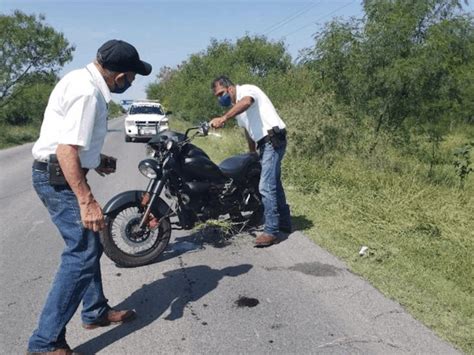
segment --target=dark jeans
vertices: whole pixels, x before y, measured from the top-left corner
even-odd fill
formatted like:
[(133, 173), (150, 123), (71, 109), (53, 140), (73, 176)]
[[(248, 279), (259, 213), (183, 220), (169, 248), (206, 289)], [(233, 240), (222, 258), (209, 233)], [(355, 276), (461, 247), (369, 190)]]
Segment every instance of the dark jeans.
[(259, 148), (259, 152), (262, 168), (260, 179), (259, 189), (264, 207), (264, 216), (265, 220), (264, 227), (264, 232), (272, 235), (276, 235), (281, 227), (291, 229), (291, 220), (289, 207), (287, 203), (281, 180), (281, 162), (286, 150), (286, 140), (279, 148), (275, 149), (270, 142), (265, 143)]
[(103, 250), (99, 238), (99, 234), (83, 227), (81, 220), (79, 205), (73, 191), (66, 187), (53, 187), (48, 182), (48, 176), (46, 172), (33, 169), (32, 177), (33, 186), (42, 202), (47, 208), (53, 222), (58, 229), (65, 243), (65, 248), (61, 256), (61, 262), (39, 319), (38, 326), (29, 340), (28, 351), (33, 352), (46, 352), (65, 347), (66, 325), (72, 317), (82, 300), (83, 306), (81, 316), (84, 323), (93, 323), (110, 309), (103, 293), (100, 266), (100, 259)]

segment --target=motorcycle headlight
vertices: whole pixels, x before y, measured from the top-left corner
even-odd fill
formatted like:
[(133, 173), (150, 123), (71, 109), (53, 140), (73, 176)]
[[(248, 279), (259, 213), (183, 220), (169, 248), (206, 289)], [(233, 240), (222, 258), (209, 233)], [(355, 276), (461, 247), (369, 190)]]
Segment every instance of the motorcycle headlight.
[(168, 140), (167, 145), (166, 143), (166, 148), (167, 150), (171, 150), (173, 148), (174, 144), (175, 143), (171, 140)]
[(154, 179), (161, 178), (161, 170), (156, 160), (150, 159), (146, 159), (142, 161), (139, 164), (138, 168), (141, 173), (141, 174), (150, 179)]

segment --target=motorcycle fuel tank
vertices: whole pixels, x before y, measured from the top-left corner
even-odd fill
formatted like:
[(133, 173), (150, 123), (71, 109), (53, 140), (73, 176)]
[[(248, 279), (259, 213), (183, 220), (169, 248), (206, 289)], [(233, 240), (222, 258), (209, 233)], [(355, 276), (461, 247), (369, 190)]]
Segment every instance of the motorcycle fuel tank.
[(185, 157), (183, 165), (183, 169), (187, 175), (198, 180), (221, 180), (225, 178), (217, 165), (214, 164), (211, 160), (204, 156), (195, 156), (191, 157)]

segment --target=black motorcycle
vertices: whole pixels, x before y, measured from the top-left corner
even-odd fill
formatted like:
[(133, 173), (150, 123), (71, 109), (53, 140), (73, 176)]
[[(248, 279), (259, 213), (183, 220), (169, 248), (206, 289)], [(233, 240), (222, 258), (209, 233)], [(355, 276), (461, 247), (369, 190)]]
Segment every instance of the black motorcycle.
[[(203, 123), (198, 126), (189, 128), (184, 134), (169, 130), (159, 133), (147, 143), (147, 154), (149, 158), (142, 160), (138, 167), (139, 171), (150, 180), (145, 191), (128, 191), (118, 194), (109, 201), (104, 208), (106, 226), (101, 235), (102, 241), (106, 255), (120, 266), (131, 267), (140, 266), (154, 262), (165, 249), (169, 242), (172, 229), (190, 230), (198, 223), (202, 223), (211, 219), (228, 219), (245, 227), (260, 224), (263, 214), (263, 208), (258, 190), (261, 168), (257, 153), (250, 153), (233, 156), (225, 160), (219, 165), (214, 164), (204, 151), (190, 142), (197, 136), (208, 136), (209, 123)], [(196, 131), (190, 138), (188, 134), (192, 131)], [(165, 199), (159, 197), (163, 193)]]

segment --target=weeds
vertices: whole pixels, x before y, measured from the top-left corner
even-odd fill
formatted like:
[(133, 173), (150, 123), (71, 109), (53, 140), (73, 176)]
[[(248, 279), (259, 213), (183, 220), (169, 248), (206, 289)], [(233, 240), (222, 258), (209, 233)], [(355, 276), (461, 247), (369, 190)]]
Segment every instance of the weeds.
[(453, 164), (455, 168), (456, 173), (460, 180), (459, 187), (461, 190), (464, 189), (465, 182), (468, 175), (474, 170), (471, 166), (471, 159), (470, 157), (471, 153), (471, 149), (474, 145), (474, 142), (471, 143), (455, 150), (453, 154), (455, 159), (454, 158)]
[(31, 142), (37, 139), (39, 135), (39, 127), (32, 125), (20, 126), (16, 126), (5, 124), (0, 125), (0, 149), (14, 146), (26, 143)]

